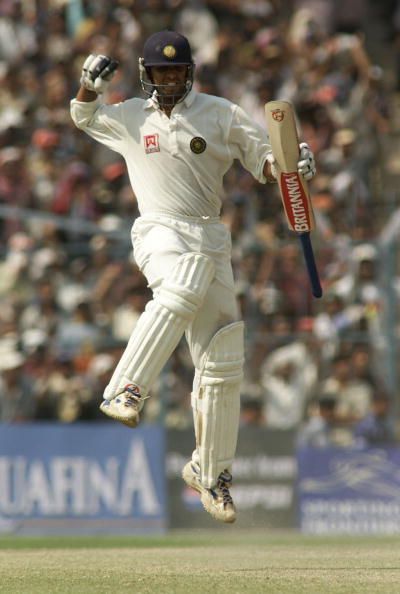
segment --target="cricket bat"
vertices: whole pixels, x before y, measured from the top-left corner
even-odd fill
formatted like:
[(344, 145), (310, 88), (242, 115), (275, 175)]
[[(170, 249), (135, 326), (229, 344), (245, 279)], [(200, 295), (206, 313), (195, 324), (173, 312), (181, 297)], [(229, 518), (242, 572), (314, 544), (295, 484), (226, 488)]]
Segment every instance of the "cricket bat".
[(299, 142), (293, 105), (287, 101), (278, 100), (265, 103), (266, 120), (273, 156), (275, 157), (279, 188), (289, 228), (298, 234), (300, 240), (314, 298), (322, 297), (322, 290), (313, 252), (310, 236), (310, 231), (316, 227), (307, 183), (297, 171), (297, 165), (299, 158)]

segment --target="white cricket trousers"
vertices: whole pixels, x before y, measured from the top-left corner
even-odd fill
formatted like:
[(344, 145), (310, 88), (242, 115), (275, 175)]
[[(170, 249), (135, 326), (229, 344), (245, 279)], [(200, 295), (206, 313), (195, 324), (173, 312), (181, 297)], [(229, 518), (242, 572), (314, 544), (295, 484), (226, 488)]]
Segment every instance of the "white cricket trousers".
[(195, 368), (200, 368), (201, 359), (216, 331), (239, 319), (239, 311), (235, 293), (231, 259), (231, 237), (229, 231), (219, 218), (190, 217), (161, 214), (147, 214), (136, 219), (132, 229), (132, 241), (135, 261), (145, 276), (152, 291), (156, 294), (163, 281), (168, 278), (179, 257), (183, 254), (190, 252), (202, 253), (213, 260), (215, 268), (215, 276), (208, 290), (204, 301), (195, 318), (188, 327), (185, 334)]

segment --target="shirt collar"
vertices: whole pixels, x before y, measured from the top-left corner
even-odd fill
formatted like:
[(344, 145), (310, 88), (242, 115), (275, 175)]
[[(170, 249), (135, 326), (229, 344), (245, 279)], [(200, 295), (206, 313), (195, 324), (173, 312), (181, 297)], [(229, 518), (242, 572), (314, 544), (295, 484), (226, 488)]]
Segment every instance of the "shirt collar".
[(144, 110), (152, 108), (158, 109), (158, 104), (156, 100), (151, 96), (144, 102), (143, 107)]
[(193, 103), (196, 97), (197, 93), (193, 88), (190, 91), (183, 101), (186, 107), (190, 107)]

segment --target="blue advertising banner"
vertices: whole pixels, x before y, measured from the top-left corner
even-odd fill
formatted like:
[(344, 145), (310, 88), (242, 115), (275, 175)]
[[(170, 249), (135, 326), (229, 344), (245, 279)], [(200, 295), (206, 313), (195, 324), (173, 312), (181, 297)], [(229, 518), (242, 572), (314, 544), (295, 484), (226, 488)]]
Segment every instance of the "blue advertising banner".
[(120, 425), (104, 423), (89, 424), (81, 423), (72, 425), (35, 423), (24, 425), (0, 425), (0, 533), (39, 534), (88, 534), (101, 533), (130, 534), (164, 532), (166, 525), (166, 497), (164, 463), (165, 449), (164, 429), (154, 425), (144, 425), (133, 431)]
[(306, 533), (317, 534), (400, 534), (400, 448), (391, 448), (367, 449), (328, 448), (324, 449), (302, 448), (298, 449), (298, 498), (301, 530)]

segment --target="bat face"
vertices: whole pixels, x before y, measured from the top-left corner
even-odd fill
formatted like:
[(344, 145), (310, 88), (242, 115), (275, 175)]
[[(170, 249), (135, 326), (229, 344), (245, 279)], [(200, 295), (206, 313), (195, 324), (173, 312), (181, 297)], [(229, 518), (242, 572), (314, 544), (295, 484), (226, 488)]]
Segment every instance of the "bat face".
[(302, 182), (300, 175), (296, 172), (285, 173), (281, 171), (279, 180), (279, 184), (282, 198), (286, 214), (290, 228), (298, 233), (308, 232), (313, 226), (312, 212), (309, 207), (309, 199)]

